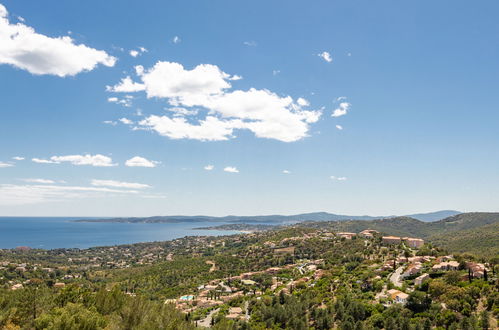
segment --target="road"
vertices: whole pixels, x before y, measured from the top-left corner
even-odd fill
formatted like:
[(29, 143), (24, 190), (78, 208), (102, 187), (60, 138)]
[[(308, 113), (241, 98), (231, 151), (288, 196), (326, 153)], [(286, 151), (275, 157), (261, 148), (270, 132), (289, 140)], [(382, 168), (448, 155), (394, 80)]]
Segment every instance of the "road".
[(402, 287), (403, 284), (401, 280), (401, 275), (404, 269), (403, 265), (402, 267), (397, 268), (395, 272), (390, 276), (390, 281), (397, 287)]
[(221, 309), (217, 308), (209, 312), (205, 319), (203, 319), (197, 322), (199, 327), (203, 327), (210, 328), (211, 326), (211, 322), (214, 314), (219, 313), (217, 312)]

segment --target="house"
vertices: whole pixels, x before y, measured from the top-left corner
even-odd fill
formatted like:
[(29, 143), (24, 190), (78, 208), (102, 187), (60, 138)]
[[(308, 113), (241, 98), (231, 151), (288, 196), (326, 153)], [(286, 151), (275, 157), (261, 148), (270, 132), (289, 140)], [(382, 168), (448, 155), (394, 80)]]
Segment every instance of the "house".
[(374, 234), (379, 234), (379, 232), (375, 230), (367, 229), (368, 230), (364, 230), (359, 233), (359, 236), (362, 236), (366, 238), (373, 238), (374, 236)]
[(230, 307), (227, 315), (226, 316), (227, 319), (236, 319), (241, 318), (243, 312), (241, 307)]
[(423, 283), (424, 282), (430, 278), (429, 274), (426, 273), (418, 277), (414, 280), (414, 284), (417, 285), (422, 285)]
[(400, 244), (401, 242), (401, 238), (396, 236), (383, 236), (382, 238), (382, 242), (386, 244)]
[(405, 240), (408, 246), (412, 248), (419, 248), (424, 245), (424, 240), (419, 238), (406, 238)]
[(340, 237), (348, 239), (352, 239), (352, 237), (356, 236), (356, 233), (346, 232), (339, 232), (335, 234), (339, 237)]
[(417, 274), (421, 271), (422, 267), (421, 264), (416, 263), (408, 266), (408, 267), (403, 274), (402, 272), (402, 277), (408, 277)]
[(11, 290), (17, 290), (23, 288), (23, 285), (21, 284), (14, 284), (11, 288)]
[(432, 270), (437, 271), (443, 271), (454, 270), (458, 270), (459, 266), (459, 263), (456, 261), (444, 261), (446, 262), (441, 262), (437, 264), (435, 264), (432, 268)]
[(395, 303), (406, 304), (408, 299), (409, 295), (401, 291), (394, 289), (392, 289), (387, 291), (388, 295), (394, 302)]

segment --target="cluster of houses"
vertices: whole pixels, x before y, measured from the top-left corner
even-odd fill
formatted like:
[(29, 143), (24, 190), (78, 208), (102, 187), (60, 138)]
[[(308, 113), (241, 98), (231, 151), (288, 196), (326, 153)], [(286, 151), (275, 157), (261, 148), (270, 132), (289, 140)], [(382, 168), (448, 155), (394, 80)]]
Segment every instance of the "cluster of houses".
[[(447, 256), (436, 257), (432, 256), (418, 256), (406, 258), (402, 257), (386, 261), (377, 271), (383, 271), (393, 269), (398, 265), (408, 264), (400, 275), (401, 280), (402, 279), (412, 278), (414, 286), (419, 286), (431, 278), (431, 274), (450, 271), (456, 271), (462, 269), (468, 269), (469, 274), (463, 274), (462, 281), (467, 280), (471, 277), (476, 278), (484, 278), (487, 271), (484, 264), (473, 262), (466, 262), (464, 266), (457, 261), (453, 260), (453, 256)], [(389, 298), (390, 303), (399, 303), (404, 304), (407, 302), (408, 294), (396, 289), (386, 290), (385, 294), (379, 295), (381, 297)], [(428, 272), (423, 273), (424, 269)], [(419, 274), (419, 276), (414, 277)]]
[(424, 245), (424, 240), (419, 238), (402, 237), (394, 236), (383, 236), (381, 241), (385, 244), (400, 244), (404, 241), (409, 247), (414, 248), (419, 248)]
[[(272, 275), (272, 284), (269, 289), (273, 291), (277, 290), (289, 293), (293, 288), (302, 284), (306, 284), (325, 276), (325, 271), (316, 267), (324, 261), (321, 259), (308, 262), (300, 264), (292, 264), (281, 267), (271, 267), (265, 270), (244, 273), (224, 279), (216, 279), (198, 287), (198, 291), (196, 295), (185, 295), (175, 299), (168, 299), (164, 302), (175, 304), (176, 308), (185, 313), (191, 312), (199, 308), (208, 308), (218, 306), (243, 295), (248, 294), (257, 296), (262, 295), (262, 291), (256, 289), (258, 283), (251, 279), (260, 274)], [(277, 277), (278, 273), (283, 270), (296, 268), (300, 274), (313, 273), (309, 276), (304, 276), (295, 280), (290, 280), (286, 282), (281, 278)], [(242, 310), (238, 306), (230, 309), (227, 318), (235, 319), (243, 317)], [(235, 283), (243, 284), (241, 286)]]

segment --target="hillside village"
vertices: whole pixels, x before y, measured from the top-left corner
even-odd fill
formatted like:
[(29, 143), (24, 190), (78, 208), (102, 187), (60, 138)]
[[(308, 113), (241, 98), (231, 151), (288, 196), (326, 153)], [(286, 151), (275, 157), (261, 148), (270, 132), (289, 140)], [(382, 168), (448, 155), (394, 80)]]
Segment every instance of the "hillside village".
[[(215, 327), (230, 321), (236, 324), (252, 324), (261, 319), (260, 313), (271, 297), (281, 297), (281, 302), (311, 290), (320, 292), (314, 305), (317, 310), (325, 308), (346, 292), (353, 293), (368, 306), (377, 306), (389, 310), (398, 306), (413, 309), (414, 297), (431, 296), (442, 310), (453, 310), (459, 322), (463, 306), (444, 296), (435, 296), (434, 285), (486, 285), (494, 284), (492, 292), (497, 292), (497, 266), (490, 262), (480, 262), (471, 256), (450, 254), (416, 237), (385, 235), (374, 229), (367, 229), (357, 232), (340, 232), (302, 227), (298, 225), (284, 229), (220, 237), (189, 237), (163, 242), (85, 249), (32, 250), (26, 247), (0, 251), (0, 284), (8, 291), (21, 293), (44, 282), (57, 295), (91, 283), (103, 283), (109, 292), (121, 287), (120, 292), (131, 299), (147, 296), (179, 311), (196, 327)], [(476, 308), (486, 302), (479, 297), (467, 302)], [(496, 322), (489, 313), (490, 322)], [(496, 307), (492, 301), (491, 312)], [(168, 283), (180, 283), (171, 287)], [(182, 268), (186, 277), (181, 277)]]

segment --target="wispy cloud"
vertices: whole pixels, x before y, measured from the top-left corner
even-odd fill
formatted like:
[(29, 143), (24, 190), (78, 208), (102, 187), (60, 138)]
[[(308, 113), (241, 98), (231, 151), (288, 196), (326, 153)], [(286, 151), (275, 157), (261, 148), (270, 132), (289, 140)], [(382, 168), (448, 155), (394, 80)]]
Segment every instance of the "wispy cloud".
[(291, 174), (291, 171), (287, 170), (283, 170), (282, 173), (285, 174)]
[(239, 170), (235, 167), (227, 166), (229, 167), (225, 167), (224, 170), (225, 172), (234, 173), (239, 173)]
[(210, 171), (214, 169), (214, 165), (207, 165), (203, 167), (205, 168), (204, 169), (208, 171)]
[(153, 168), (157, 166), (161, 162), (149, 160), (145, 158), (139, 156), (135, 156), (125, 162), (125, 165), (129, 167), (140, 167)]
[(48, 179), (34, 178), (30, 178), (26, 179), (22, 179), (22, 181), (29, 183), (47, 184), (53, 184), (56, 182), (53, 180)]
[(86, 198), (91, 198), (117, 196), (121, 196), (129, 194), (138, 194), (139, 192), (135, 190), (114, 189), (105, 187), (64, 186), (56, 185), (38, 185), (40, 184), (28, 185), (0, 184), (0, 205), (17, 205), (34, 204), (48, 202), (58, 202), (75, 199)]
[(347, 179), (346, 177), (342, 177), (330, 176), (330, 179), (336, 181), (346, 181)]
[(93, 179), (90, 183), (94, 186), (100, 186), (116, 188), (140, 189), (151, 188), (151, 186), (147, 184), (137, 183), (126, 182), (111, 180), (103, 180)]
[(257, 45), (256, 41), (244, 41), (243, 44), (250, 47), (256, 47)]
[(12, 166), (15, 166), (11, 163), (8, 163), (0, 161), (0, 168), (14, 167)]
[(49, 164), (53, 164), (68, 163), (79, 166), (86, 165), (97, 167), (107, 167), (116, 166), (118, 165), (113, 163), (111, 158), (100, 154), (92, 155), (86, 154), (84, 155), (75, 155), (57, 156), (53, 156), (48, 159), (33, 158), (32, 161), (36, 163)]
[(25, 159), (25, 158), (20, 156), (16, 156), (11, 158), (17, 161), (21, 161)]

